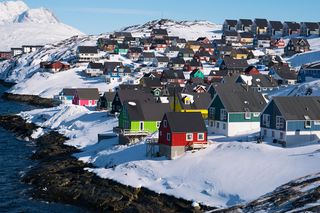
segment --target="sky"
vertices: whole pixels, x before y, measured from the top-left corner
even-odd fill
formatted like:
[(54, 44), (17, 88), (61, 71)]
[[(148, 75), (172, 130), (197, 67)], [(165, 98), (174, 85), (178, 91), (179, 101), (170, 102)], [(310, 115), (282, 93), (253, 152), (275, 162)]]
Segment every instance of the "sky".
[(320, 0), (223, 0), (202, 0), (198, 2), (194, 0), (93, 0), (23, 0), (31, 8), (45, 7), (53, 11), (57, 18), (64, 23), (72, 26), (87, 34), (96, 34), (118, 30), (124, 27), (137, 24), (142, 24), (153, 19), (167, 18), (177, 20), (207, 20), (220, 25), (226, 19), (253, 18), (266, 18), (269, 20), (292, 21), (291, 20), (299, 22), (306, 21), (320, 21)]

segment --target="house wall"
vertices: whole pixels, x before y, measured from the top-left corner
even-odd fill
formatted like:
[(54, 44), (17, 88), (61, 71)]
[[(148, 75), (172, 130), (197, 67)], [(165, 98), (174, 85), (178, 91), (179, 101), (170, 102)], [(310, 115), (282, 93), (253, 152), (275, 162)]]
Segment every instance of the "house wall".
[(169, 159), (171, 160), (183, 155), (185, 153), (186, 149), (184, 146), (170, 146), (162, 144), (160, 144), (159, 147), (159, 152), (160, 156), (165, 156)]
[(260, 122), (229, 122), (229, 123), (221, 121), (213, 121), (209, 121), (208, 131), (211, 133), (220, 134), (224, 135), (229, 137), (238, 136), (255, 133), (260, 132)]
[(142, 130), (147, 131), (151, 133), (158, 131), (157, 125), (157, 121), (132, 121), (131, 124), (131, 130), (138, 131), (140, 131), (140, 122), (143, 122), (144, 128), (144, 129)]

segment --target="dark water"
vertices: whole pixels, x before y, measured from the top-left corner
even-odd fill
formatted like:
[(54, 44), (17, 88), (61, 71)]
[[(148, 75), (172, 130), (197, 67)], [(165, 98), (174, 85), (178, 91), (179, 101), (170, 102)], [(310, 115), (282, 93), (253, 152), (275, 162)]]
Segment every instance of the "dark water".
[[(29, 159), (35, 147), (31, 142), (20, 141), (16, 139), (14, 135), (0, 128), (0, 213), (4, 212), (17, 213), (15, 212), (38, 213), (47, 212), (58, 213), (62, 213), (66, 212), (75, 213), (77, 212), (82, 213), (87, 211), (73, 206), (55, 203), (49, 203), (37, 200), (32, 200), (30, 197), (30, 186), (21, 182), (21, 177), (25, 172), (29, 168), (37, 163)], [(0, 114), (17, 113), (21, 111), (30, 110), (34, 108), (26, 104), (16, 103), (18, 102), (5, 101), (0, 98)], [(0, 84), (0, 96), (7, 88)]]

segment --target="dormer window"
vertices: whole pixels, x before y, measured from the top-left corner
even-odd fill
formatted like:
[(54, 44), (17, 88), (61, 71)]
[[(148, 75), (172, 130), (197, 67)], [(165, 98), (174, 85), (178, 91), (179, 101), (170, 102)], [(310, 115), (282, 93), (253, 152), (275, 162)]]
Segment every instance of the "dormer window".
[(185, 99), (185, 103), (186, 105), (190, 105), (191, 103), (190, 99), (186, 98)]

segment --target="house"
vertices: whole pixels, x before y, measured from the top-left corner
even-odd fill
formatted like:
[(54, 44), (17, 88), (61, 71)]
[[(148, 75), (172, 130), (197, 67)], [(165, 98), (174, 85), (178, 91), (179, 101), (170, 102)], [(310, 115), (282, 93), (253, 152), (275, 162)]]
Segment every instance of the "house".
[(279, 89), (279, 85), (277, 81), (271, 77), (267, 75), (259, 74), (248, 74), (244, 75), (240, 75), (237, 79), (236, 82), (249, 87), (253, 89), (258, 92), (260, 92), (264, 94), (270, 93), (272, 91), (277, 90)]
[(203, 63), (213, 62), (214, 63), (216, 62), (216, 58), (207, 51), (199, 51), (194, 54), (194, 59), (195, 59), (200, 62)]
[(183, 69), (183, 68), (185, 64), (185, 60), (182, 58), (177, 57), (175, 58), (171, 58), (168, 64), (168, 67), (175, 70)]
[[(113, 100), (112, 103), (112, 108), (111, 113), (115, 114), (116, 113), (120, 113), (122, 109), (123, 105), (125, 101), (136, 101), (138, 100), (142, 102), (143, 103), (150, 103), (148, 102), (154, 103), (154, 99), (153, 95), (149, 93), (145, 93), (145, 92), (137, 88), (135, 89), (121, 89), (117, 90)], [(136, 86), (140, 86), (142, 85), (138, 85)]]
[(133, 101), (125, 101), (123, 105), (122, 111), (120, 113), (118, 123), (119, 128), (123, 131), (134, 133), (138, 133), (141, 131), (151, 134), (157, 131), (160, 125), (160, 123), (165, 113), (171, 111), (170, 105), (167, 103), (141, 103), (138, 99)]
[(320, 62), (315, 62), (310, 64), (304, 65), (300, 68), (300, 69), (298, 73), (298, 82), (307, 82), (316, 80), (320, 79)]
[(62, 71), (64, 71), (70, 69), (70, 64), (66, 62), (58, 61), (55, 61), (51, 62), (40, 62), (40, 68), (43, 72), (47, 72), (56, 73)]
[(22, 45), (22, 50), (23, 54), (34, 52), (42, 48), (44, 46), (42, 45)]
[(237, 22), (237, 31), (250, 32), (252, 31), (252, 25), (253, 23), (251, 19), (239, 19)]
[(260, 48), (269, 48), (271, 43), (271, 36), (267, 34), (258, 34), (254, 39), (254, 46)]
[(159, 141), (158, 139), (159, 147), (159, 154), (166, 157), (170, 159), (174, 159), (184, 154), (188, 149), (193, 148), (201, 148), (207, 146), (207, 130), (203, 119), (200, 113), (195, 112), (193, 113), (169, 112), (164, 115), (159, 128)]
[(198, 37), (196, 41), (197, 41), (204, 44), (210, 44), (211, 42), (209, 38), (207, 37)]
[(192, 49), (194, 53), (195, 52), (198, 51), (201, 46), (202, 43), (201, 43), (197, 41), (190, 40), (188, 41), (187, 42), (185, 46), (185, 48), (190, 49)]
[(85, 70), (86, 75), (90, 76), (91, 77), (100, 76), (104, 74), (104, 64), (100, 63), (90, 62), (89, 63), (86, 69)]
[(282, 22), (278, 21), (270, 21), (268, 22), (268, 26), (267, 30), (268, 34), (272, 36), (281, 37), (283, 34), (283, 26)]
[(158, 67), (163, 67), (161, 68), (166, 67), (167, 67), (169, 62), (169, 58), (165, 56), (158, 56), (154, 58), (153, 61), (153, 66)]
[(261, 135), (264, 141), (271, 142), (277, 142), (285, 146), (305, 145), (314, 142), (319, 142), (320, 132), (320, 96), (288, 96), (286, 97), (274, 97), (265, 108), (262, 112), (260, 119)]
[(245, 48), (236, 48), (238, 49), (233, 49), (231, 52), (231, 57), (233, 57), (235, 59), (247, 59), (248, 57), (249, 51)]
[(221, 39), (225, 42), (223, 43), (229, 44), (231, 45), (239, 42), (239, 35), (237, 31), (227, 31), (223, 32)]
[(11, 53), (13, 57), (19, 55), (23, 54), (23, 52), (22, 48), (11, 48)]
[(110, 111), (112, 108), (112, 102), (115, 96), (115, 92), (114, 92), (108, 91), (110, 92), (104, 92), (104, 93), (99, 99), (97, 103), (97, 109), (100, 110), (106, 110)]
[(283, 36), (298, 35), (296, 36), (300, 35), (300, 24), (296, 22), (284, 22), (283, 25)]
[(202, 43), (199, 49), (200, 52), (204, 52), (205, 51), (210, 53), (211, 54), (215, 53), (214, 52), (214, 48), (212, 44), (211, 43), (207, 44), (209, 43)]
[(310, 45), (307, 39), (303, 38), (291, 38), (287, 44), (284, 49), (284, 54), (287, 56), (291, 56), (297, 53), (301, 53), (305, 52), (310, 51)]
[(168, 33), (166, 29), (152, 29), (151, 33), (150, 34), (151, 38), (156, 39), (163, 39), (168, 36)]
[(217, 57), (222, 56), (220, 57), (225, 56), (230, 56), (233, 49), (231, 46), (218, 46), (215, 51), (215, 54)]
[(246, 32), (248, 31), (239, 33), (239, 40), (242, 45), (248, 46), (252, 46), (253, 44), (253, 42), (254, 36), (252, 32)]
[(129, 45), (125, 43), (118, 43), (115, 48), (114, 51), (116, 54), (125, 55), (127, 54), (129, 49)]
[(228, 75), (229, 72), (226, 70), (212, 70), (212, 72), (211, 70), (209, 74), (205, 79), (205, 81), (208, 83), (212, 83), (221, 82), (223, 81), (223, 77)]
[(279, 64), (280, 65), (275, 65), (270, 68), (269, 71), (269, 75), (273, 77), (273, 79), (277, 80), (279, 85), (283, 85), (281, 84), (288, 85), (293, 85), (297, 83), (297, 75), (295, 71), (290, 69), (291, 68), (287, 65), (283, 65)]
[(260, 114), (263, 109), (266, 105), (266, 102), (262, 94), (257, 92), (252, 89), (248, 87), (237, 84), (233, 84), (218, 84), (215, 88), (216, 93), (210, 104), (208, 108), (208, 121), (209, 125), (208, 129), (209, 133), (222, 134), (229, 137), (232, 136), (237, 136), (250, 134), (260, 132)]
[(225, 57), (219, 67), (222, 70), (228, 70), (230, 72), (244, 72), (245, 70), (248, 66), (248, 64), (246, 59), (234, 59), (230, 57)]
[(10, 51), (0, 51), (0, 61), (5, 60), (11, 59), (12, 55), (12, 52)]
[(128, 44), (129, 47), (136, 47), (140, 46), (140, 38), (138, 37), (125, 37), (123, 41), (123, 43)]
[(320, 27), (318, 23), (316, 22), (302, 22), (300, 25), (300, 35), (303, 36), (310, 36), (314, 35), (315, 36), (319, 36), (320, 34), (320, 29), (319, 29)]
[(194, 51), (190, 48), (181, 48), (179, 51), (178, 55), (177, 57), (179, 58), (183, 58), (185, 61), (190, 60), (192, 59), (194, 55)]
[(153, 52), (144, 52), (146, 51), (142, 52), (142, 53), (139, 58), (139, 61), (145, 63), (152, 63), (154, 61), (155, 57), (155, 53)]
[(97, 46), (78, 46), (77, 53), (78, 60), (80, 63), (85, 62), (94, 62), (99, 60), (100, 58), (99, 54), (99, 50), (98, 50)]
[(142, 48), (138, 47), (130, 47), (128, 50), (126, 57), (130, 59), (130, 60), (137, 61), (141, 55), (143, 51)]
[(119, 43), (123, 43), (124, 39), (127, 37), (132, 37), (132, 34), (129, 32), (119, 31), (121, 32), (114, 32), (114, 33), (110, 35), (110, 39), (115, 40)]
[(72, 104), (73, 99), (75, 92), (76, 89), (72, 88), (63, 88), (63, 89), (59, 94), (54, 96), (54, 100), (55, 100), (63, 104)]
[(255, 19), (254, 20), (254, 21), (252, 25), (252, 30), (253, 34), (258, 34), (256, 35), (262, 34), (266, 34), (267, 32), (268, 25), (268, 21), (265, 19), (261, 19), (257, 18)]
[(184, 93), (206, 93), (208, 88), (208, 85), (204, 84), (203, 82), (201, 83), (194, 83), (191, 81), (189, 81), (182, 90), (181, 92)]
[(180, 92), (182, 93), (178, 93), (175, 95), (173, 103), (171, 103), (171, 106), (174, 112), (183, 112), (187, 113), (194, 112), (200, 112), (203, 118), (207, 118), (208, 114), (208, 107), (211, 100), (210, 94), (208, 93), (204, 93), (190, 92), (186, 93)]
[(167, 57), (172, 58), (177, 57), (180, 50), (180, 47), (176, 46), (169, 46), (165, 49), (164, 53)]
[(192, 71), (198, 69), (202, 69), (203, 67), (201, 62), (194, 59), (190, 60), (192, 61), (187, 61), (184, 67), (184, 70), (187, 71), (191, 72)]
[(154, 39), (152, 42), (151, 49), (153, 49), (159, 52), (164, 52), (168, 45), (165, 39)]
[(114, 52), (115, 49), (118, 43), (116, 40), (109, 39), (105, 38), (99, 38), (97, 41), (97, 46), (100, 50), (110, 52)]
[(108, 74), (116, 70), (116, 67), (121, 66), (123, 66), (122, 62), (118, 61), (108, 61), (104, 62), (104, 74)]
[(178, 38), (180, 39), (175, 39), (177, 40), (173, 41), (171, 45), (174, 46), (178, 46), (180, 48), (185, 48), (187, 42), (186, 39), (182, 38)]
[(203, 72), (199, 69), (194, 69), (190, 74), (190, 79), (197, 78), (204, 80), (204, 76)]
[(237, 29), (237, 22), (239, 21), (235, 20), (226, 19), (223, 24), (222, 29), (223, 32), (232, 31), (236, 31)]
[(97, 88), (77, 88), (76, 90), (75, 88), (74, 98), (73, 96), (72, 104), (76, 105), (85, 106), (96, 106), (99, 99), (100, 98), (99, 91)]
[(149, 51), (151, 48), (152, 42), (150, 38), (141, 38), (140, 40), (140, 44), (143, 48), (144, 51)]
[(272, 38), (270, 44), (271, 47), (274, 48), (283, 48), (285, 47), (285, 43), (284, 39), (280, 38)]
[(184, 74), (182, 70), (175, 70), (167, 69), (162, 72), (161, 79), (160, 77), (161, 82), (167, 83), (180, 84), (184, 84), (185, 82), (185, 78)]
[(250, 65), (252, 66), (249, 66), (245, 69), (244, 74), (247, 75), (256, 75), (260, 74), (259, 70), (254, 66)]

